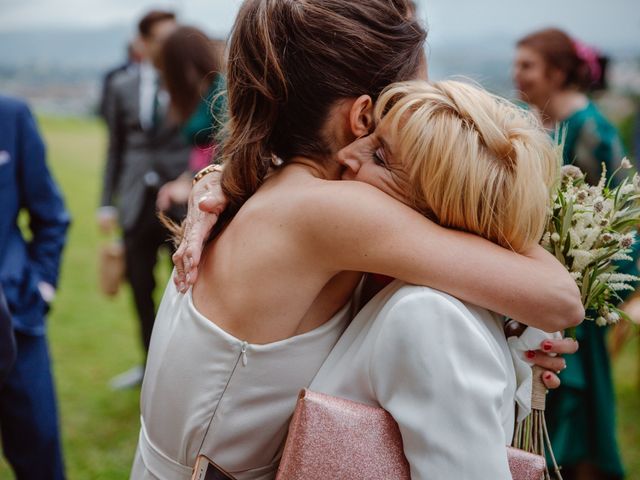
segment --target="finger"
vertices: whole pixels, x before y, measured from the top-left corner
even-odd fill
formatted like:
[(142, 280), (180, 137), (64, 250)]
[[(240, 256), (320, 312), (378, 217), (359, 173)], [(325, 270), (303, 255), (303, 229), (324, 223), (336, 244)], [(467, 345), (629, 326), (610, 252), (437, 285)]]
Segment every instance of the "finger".
[(548, 371), (542, 373), (542, 381), (547, 389), (554, 389), (558, 388), (561, 384), (559, 377), (553, 372)]
[(575, 353), (579, 349), (579, 345), (577, 341), (571, 338), (564, 338), (562, 339), (546, 340), (542, 342), (540, 348), (543, 352), (547, 353), (564, 354), (571, 354)]
[(188, 245), (187, 244), (185, 239), (183, 237), (183, 240), (178, 248), (172, 257), (172, 260), (175, 266), (175, 282), (180, 292), (184, 293), (186, 284), (186, 281), (184, 265), (184, 255)]
[(564, 370), (566, 367), (566, 362), (564, 358), (560, 356), (550, 356), (544, 353), (539, 351), (533, 352), (529, 351), (531, 352), (527, 352), (527, 358), (536, 365), (537, 365), (545, 369), (557, 372)]
[(204, 244), (217, 220), (217, 216), (210, 214), (203, 218), (191, 228), (186, 249), (185, 247), (184, 256), (185, 280), (187, 285), (193, 285), (197, 279), (198, 275), (198, 268), (200, 264), (201, 256)]
[(212, 195), (206, 195), (199, 199), (198, 204), (198, 208), (203, 212), (219, 215), (225, 208), (226, 206), (226, 200)]

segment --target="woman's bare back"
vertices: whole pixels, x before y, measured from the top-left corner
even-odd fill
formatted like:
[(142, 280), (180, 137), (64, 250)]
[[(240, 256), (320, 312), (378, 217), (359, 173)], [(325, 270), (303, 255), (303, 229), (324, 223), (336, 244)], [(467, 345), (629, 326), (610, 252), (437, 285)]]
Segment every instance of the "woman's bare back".
[(199, 276), (193, 290), (194, 304), (201, 313), (233, 336), (257, 344), (270, 343), (312, 330), (330, 319), (349, 299), (360, 278), (361, 273), (332, 271), (324, 266), (323, 251), (314, 251), (312, 242), (306, 242), (297, 222), (301, 209), (308, 209), (313, 196), (327, 181), (315, 177), (303, 167), (290, 166), (273, 176), (247, 201), (224, 231), (205, 248)]

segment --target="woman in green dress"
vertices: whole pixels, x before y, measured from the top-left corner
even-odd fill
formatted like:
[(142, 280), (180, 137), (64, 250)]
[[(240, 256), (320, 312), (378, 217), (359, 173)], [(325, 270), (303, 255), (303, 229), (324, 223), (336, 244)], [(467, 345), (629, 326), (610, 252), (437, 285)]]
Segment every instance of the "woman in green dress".
[(181, 132), (187, 143), (192, 146), (189, 164), (189, 172), (164, 186), (158, 193), (157, 208), (163, 212), (172, 205), (186, 203), (191, 187), (193, 174), (210, 164), (218, 149), (218, 133), (224, 122), (226, 103), (224, 92), (226, 87), (223, 72), (225, 42), (208, 38), (204, 32), (190, 26), (181, 26), (167, 38), (162, 47), (159, 57), (159, 64), (163, 80), (170, 97), (170, 111), (173, 118), (181, 127)]
[[(572, 40), (566, 33), (556, 29), (547, 29), (527, 35), (518, 42), (514, 70), (514, 80), (521, 98), (537, 111), (552, 135), (564, 135), (563, 159), (565, 164), (573, 164), (581, 168), (586, 174), (588, 182), (596, 184), (601, 176), (603, 163), (609, 176), (620, 167), (624, 154), (621, 141), (615, 128), (589, 99), (586, 94), (596, 84), (601, 84), (604, 73), (596, 51)], [(623, 479), (624, 474), (615, 434), (615, 403), (608, 352), (605, 339), (606, 329), (588, 321), (577, 327), (577, 338), (581, 346), (577, 353), (566, 357), (567, 367), (561, 374), (561, 387), (549, 395), (547, 403), (547, 421), (555, 454), (565, 479)], [(638, 275), (635, 260), (620, 265), (619, 271)], [(638, 242), (633, 253), (637, 259)]]

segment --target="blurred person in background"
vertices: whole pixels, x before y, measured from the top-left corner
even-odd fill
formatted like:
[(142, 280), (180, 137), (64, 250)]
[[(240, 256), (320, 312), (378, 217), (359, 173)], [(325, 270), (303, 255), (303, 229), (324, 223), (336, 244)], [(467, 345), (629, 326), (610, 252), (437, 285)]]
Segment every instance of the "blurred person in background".
[[(615, 127), (606, 119), (586, 94), (595, 87), (604, 85), (604, 64), (593, 49), (569, 37), (565, 32), (555, 29), (545, 29), (526, 36), (518, 42), (514, 68), (514, 80), (521, 98), (539, 113), (546, 127), (555, 135), (564, 135), (563, 160), (565, 164), (574, 164), (583, 170), (589, 183), (596, 184), (602, 173), (602, 162), (606, 167), (608, 175), (612, 175), (621, 165), (624, 154), (622, 143)], [(577, 327), (577, 339), (581, 345), (578, 353), (567, 357), (567, 368), (561, 375), (562, 386), (550, 394), (547, 406), (547, 421), (555, 454), (565, 479), (619, 479), (624, 475), (615, 434), (615, 404), (610, 365), (605, 336), (607, 329), (592, 322), (585, 322)], [(634, 260), (620, 264), (619, 272), (637, 275), (638, 269)], [(636, 241), (633, 256), (638, 259), (638, 245)]]
[[(4, 453), (18, 480), (65, 479), (54, 385), (46, 336), (46, 316), (55, 294), (61, 257), (70, 220), (62, 196), (47, 167), (45, 159), (45, 148), (34, 119), (27, 105), (21, 100), (0, 96), (0, 203), (2, 210), (0, 217), (0, 284), (5, 294), (11, 318), (17, 356), (0, 391), (0, 428)], [(17, 217), (23, 211), (28, 213), (30, 240), (24, 238)], [(0, 312), (0, 316), (4, 322), (6, 312)]]
[(111, 86), (114, 79), (118, 74), (137, 68), (144, 57), (144, 52), (141, 38), (139, 36), (127, 44), (127, 58), (124, 63), (108, 71), (105, 75), (103, 80), (101, 96), (100, 102), (98, 108), (98, 112), (101, 117), (106, 120), (106, 109), (109, 102), (109, 97), (111, 93)]
[(159, 57), (159, 68), (170, 98), (170, 115), (181, 125), (181, 132), (185, 140), (191, 147), (189, 170), (179, 178), (164, 185), (158, 193), (157, 206), (159, 210), (166, 211), (176, 204), (186, 204), (191, 189), (193, 174), (211, 163), (217, 151), (218, 134), (223, 124), (226, 105), (224, 93), (225, 87), (224, 72), (224, 51), (226, 46), (224, 41), (209, 39), (205, 33), (193, 27), (181, 26), (165, 41)]
[[(156, 66), (163, 43), (177, 28), (175, 14), (168, 11), (151, 11), (140, 20), (138, 27), (146, 58), (137, 69), (117, 75), (114, 79), (106, 108), (106, 115), (109, 131), (109, 141), (101, 205), (98, 214), (99, 227), (106, 234), (112, 234), (118, 223), (123, 232), (125, 252), (126, 276), (132, 288), (137, 315), (139, 320), (144, 351), (148, 350), (155, 314), (153, 294), (155, 287), (154, 269), (160, 249), (163, 245), (170, 249), (169, 235), (158, 219), (156, 213), (156, 199), (159, 188), (188, 169), (189, 147), (183, 139), (178, 125), (168, 114), (169, 98), (160, 81)], [(143, 366), (137, 366), (112, 379), (113, 388), (126, 388), (140, 384), (144, 370)], [(170, 212), (169, 217), (179, 218), (180, 212)]]

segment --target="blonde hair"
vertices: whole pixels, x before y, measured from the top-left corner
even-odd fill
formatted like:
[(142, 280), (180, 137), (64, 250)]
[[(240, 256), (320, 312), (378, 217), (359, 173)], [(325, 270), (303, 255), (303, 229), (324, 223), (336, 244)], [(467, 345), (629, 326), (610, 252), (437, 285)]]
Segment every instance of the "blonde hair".
[(409, 196), (415, 208), (444, 226), (474, 233), (518, 252), (540, 241), (547, 218), (551, 186), (556, 182), (559, 166), (559, 150), (532, 114), (478, 87), (458, 81), (444, 81), (431, 84), (423, 81), (394, 83), (384, 91), (376, 104), (375, 117), (377, 123), (385, 123), (394, 137), (396, 148), (392, 155), (404, 160), (411, 190)]

